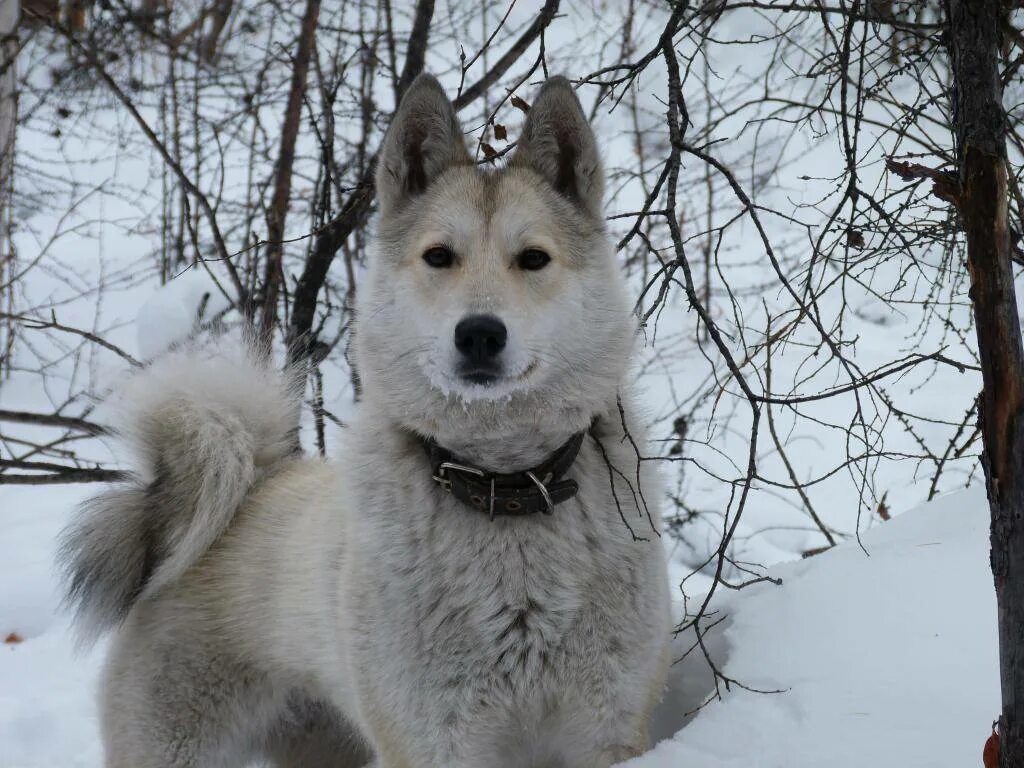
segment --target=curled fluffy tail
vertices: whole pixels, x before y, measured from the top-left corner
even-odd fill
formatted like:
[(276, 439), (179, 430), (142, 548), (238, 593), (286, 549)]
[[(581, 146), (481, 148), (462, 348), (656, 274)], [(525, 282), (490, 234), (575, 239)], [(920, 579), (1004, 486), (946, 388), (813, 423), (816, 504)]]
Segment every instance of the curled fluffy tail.
[(221, 348), (175, 352), (155, 362), (130, 380), (116, 406), (118, 431), (135, 450), (134, 480), (93, 497), (83, 505), (77, 520), (63, 533), (60, 554), (67, 580), (68, 602), (76, 606), (78, 624), (83, 637), (90, 640), (121, 621), (135, 602), (149, 596), (181, 576), (223, 532), (254, 483), (297, 450), (298, 394), (295, 383), (245, 352), (230, 353)]

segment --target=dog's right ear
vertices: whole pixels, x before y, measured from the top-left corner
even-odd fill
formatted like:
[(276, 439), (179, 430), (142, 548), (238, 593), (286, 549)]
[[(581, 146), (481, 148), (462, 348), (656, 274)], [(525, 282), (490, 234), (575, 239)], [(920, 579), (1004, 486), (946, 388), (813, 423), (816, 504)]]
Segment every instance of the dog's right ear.
[(399, 208), (410, 199), (423, 192), (445, 170), (455, 165), (471, 164), (472, 160), (466, 148), (461, 128), (454, 108), (436, 78), (427, 74), (420, 74), (413, 82), (403, 97), (384, 139), (376, 173), (376, 186), (382, 212), (386, 213)]

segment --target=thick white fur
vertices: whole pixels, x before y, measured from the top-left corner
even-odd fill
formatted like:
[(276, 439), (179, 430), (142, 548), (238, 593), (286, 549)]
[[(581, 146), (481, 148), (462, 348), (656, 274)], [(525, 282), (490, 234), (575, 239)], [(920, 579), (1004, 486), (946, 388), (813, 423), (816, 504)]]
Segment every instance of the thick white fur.
[(295, 451), (299, 401), (294, 386), (248, 351), (245, 346), (223, 344), (202, 350), (175, 352), (154, 363), (146, 374), (130, 381), (124, 392), (124, 432), (136, 453), (143, 483), (159, 486), (161, 472), (173, 479), (172, 493), (190, 495), (190, 518), (167, 532), (167, 558), (157, 565), (140, 596), (144, 599), (181, 576), (210, 546), (227, 527), (246, 495), (261, 476)]
[(70, 596), (78, 605), (80, 635), (88, 641), (123, 618), (134, 601), (152, 596), (183, 575), (224, 531), (255, 482), (295, 450), (299, 400), (295, 385), (248, 353), (248, 344), (222, 342), (205, 347), (179, 350), (165, 356), (128, 381), (114, 402), (115, 428), (132, 457), (134, 481), (89, 500), (78, 520), (64, 533), (63, 559), (69, 570)]
[[(116, 570), (86, 582), (77, 592), (88, 607), (91, 590), (114, 595), (95, 604), (131, 606), (111, 650), (103, 685), (103, 725), (108, 767), (239, 766), (252, 756), (269, 756), (280, 765), (398, 768), (605, 768), (646, 748), (646, 719), (661, 693), (668, 661), (669, 609), (664, 554), (656, 533), (658, 487), (649, 462), (640, 462), (631, 440), (645, 444), (626, 377), (634, 323), (599, 217), (601, 183), (593, 138), (567, 82), (551, 80), (534, 103), (523, 146), (508, 170), (486, 176), (467, 164), (453, 110), (434, 80), (420, 78), (406, 98), (385, 143), (378, 179), (382, 207), (375, 252), (357, 309), (356, 350), (365, 393), (337, 464), (290, 455), (293, 402), (287, 381), (244, 361), (188, 356), (144, 372), (134, 383), (146, 406), (136, 411), (146, 474), (137, 495), (95, 501), (104, 535), (117, 539), (113, 517), (123, 513), (135, 521), (118, 549), (150, 567), (133, 593)], [(427, 436), (481, 466), (505, 472), (530, 467), (579, 430), (590, 430), (570, 473), (580, 492), (549, 515), (493, 520), (468, 509), (437, 486), (418, 436)], [(487, 388), (460, 380), (451, 338), (459, 317), (482, 312), (498, 316), (510, 331), (503, 378)], [(72, 575), (88, 574), (99, 546), (74, 534), (67, 549)], [(418, 255), (440, 240), (459, 254), (455, 268), (433, 272)], [(544, 247), (553, 262), (534, 274), (515, 269), (518, 251)], [(148, 505), (146, 522), (132, 511), (142, 499)], [(422, 170), (430, 184), (424, 191), (414, 183)]]

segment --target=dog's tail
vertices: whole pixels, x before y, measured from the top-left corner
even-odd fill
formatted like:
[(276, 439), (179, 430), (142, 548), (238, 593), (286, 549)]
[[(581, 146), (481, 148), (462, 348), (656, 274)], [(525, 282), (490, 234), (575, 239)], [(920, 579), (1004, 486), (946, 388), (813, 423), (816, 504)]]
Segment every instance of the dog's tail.
[(87, 642), (124, 619), (132, 605), (180, 577), (209, 547), (224, 530), (254, 484), (297, 450), (298, 384), (247, 352), (231, 353), (220, 347), (213, 349), (181, 351), (166, 356), (131, 378), (116, 406), (117, 431), (135, 450), (132, 480), (86, 501), (77, 520), (63, 533), (59, 555), (66, 575), (68, 603), (75, 606), (80, 634)]

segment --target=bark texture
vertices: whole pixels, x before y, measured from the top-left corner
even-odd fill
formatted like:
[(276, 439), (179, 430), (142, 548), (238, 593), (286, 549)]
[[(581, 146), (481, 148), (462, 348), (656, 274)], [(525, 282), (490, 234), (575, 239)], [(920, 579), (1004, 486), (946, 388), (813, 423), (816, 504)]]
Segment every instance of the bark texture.
[[(292, 362), (304, 359), (310, 351), (310, 335), (315, 315), (317, 299), (335, 255), (352, 232), (367, 221), (374, 196), (373, 181), (374, 162), (370, 162), (340, 213), (319, 232), (296, 285), (288, 336), (289, 356)], [(396, 105), (415, 77), (423, 71), (430, 26), (434, 12), (434, 0), (418, 0), (408, 43), (405, 64), (396, 85)]]
[(260, 338), (269, 346), (277, 320), (277, 306), (281, 283), (284, 278), (282, 268), (285, 222), (291, 197), (291, 183), (295, 152), (307, 82), (307, 77), (320, 11), (320, 0), (307, 0), (293, 65), (291, 84), (281, 134), (281, 144), (277, 164), (273, 196), (267, 215), (267, 249), (263, 304), (260, 325)]
[(997, 596), (1002, 699), (1003, 708), (1000, 722), (1001, 768), (1024, 768), (1024, 519), (1024, 354), (1014, 288), (1008, 210), (1005, 138), (1006, 123), (999, 72), (1000, 28), (1003, 13), (1001, 0), (950, 0), (948, 4), (949, 40), (953, 71), (953, 121), (956, 134), (961, 189), (959, 208), (967, 243), (972, 298), (984, 384), (979, 411), (984, 446), (983, 463), (991, 512), (991, 563)]
[[(17, 112), (17, 99), (15, 57), (18, 49), (17, 40), (17, 29), (20, 13), (19, 0), (0, 0), (0, 311), (13, 315), (13, 287), (11, 278), (15, 274), (13, 249), (11, 241), (11, 215), (10, 206), (13, 187), (13, 158)], [(0, 376), (9, 368), (14, 339), (14, 323), (8, 320), (0, 330)]]

